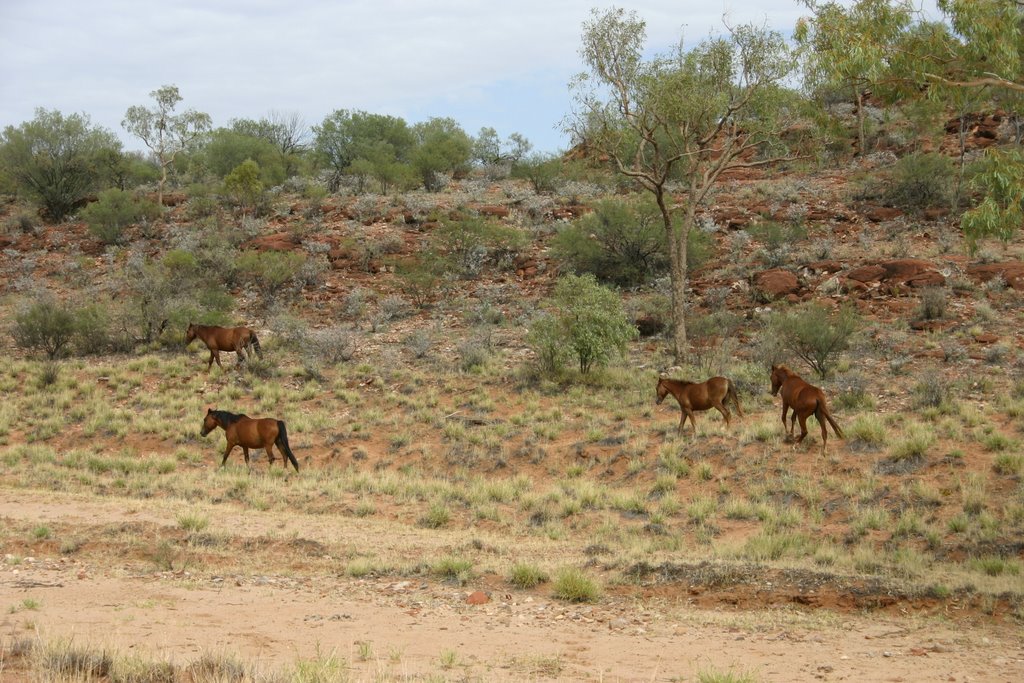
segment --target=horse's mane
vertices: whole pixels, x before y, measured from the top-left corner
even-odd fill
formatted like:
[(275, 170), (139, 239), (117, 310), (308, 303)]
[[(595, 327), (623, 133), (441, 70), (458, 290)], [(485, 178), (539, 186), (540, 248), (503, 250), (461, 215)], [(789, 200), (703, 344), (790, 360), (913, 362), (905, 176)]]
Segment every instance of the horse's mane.
[(220, 410), (213, 410), (212, 412), (217, 418), (220, 421), (225, 425), (233, 424), (243, 418), (247, 418), (246, 414), (235, 414), (228, 411)]
[(661, 380), (671, 382), (680, 385), (684, 386), (694, 384), (696, 383), (692, 381), (678, 379), (667, 377), (662, 377)]

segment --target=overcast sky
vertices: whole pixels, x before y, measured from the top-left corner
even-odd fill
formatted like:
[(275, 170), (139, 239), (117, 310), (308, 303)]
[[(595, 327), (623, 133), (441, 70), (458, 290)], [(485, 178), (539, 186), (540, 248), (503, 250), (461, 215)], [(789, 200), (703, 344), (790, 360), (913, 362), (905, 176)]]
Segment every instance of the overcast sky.
[[(582, 68), (578, 52), (582, 23), (589, 18), (591, 8), (611, 5), (587, 0), (161, 0), (0, 0), (0, 128), (29, 121), (37, 107), (90, 115), (92, 122), (116, 132), (131, 150), (142, 148), (119, 125), (129, 105), (153, 105), (149, 93), (164, 84), (178, 85), (184, 102), (178, 108), (194, 108), (212, 115), (214, 126), (227, 126), (232, 118), (261, 118), (273, 111), (296, 113), (312, 126), (337, 109), (357, 109), (402, 117), (411, 124), (436, 116), (452, 116), (473, 136), (484, 126), (494, 127), (502, 137), (519, 131), (542, 151), (557, 151), (569, 143), (557, 127), (571, 106), (567, 81)], [(732, 24), (753, 20), (788, 34), (805, 9), (794, 0), (653, 0), (625, 4), (647, 22), (648, 44), (655, 52), (664, 50), (684, 36), (688, 45), (721, 29), (724, 11)]]

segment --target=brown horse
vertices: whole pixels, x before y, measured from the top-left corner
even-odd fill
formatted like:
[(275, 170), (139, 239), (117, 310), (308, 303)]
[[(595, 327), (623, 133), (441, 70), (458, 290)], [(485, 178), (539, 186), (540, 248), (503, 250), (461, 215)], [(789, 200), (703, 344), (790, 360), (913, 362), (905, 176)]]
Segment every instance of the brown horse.
[(722, 414), (728, 427), (731, 415), (723, 402), (728, 399), (732, 401), (739, 415), (743, 416), (737, 394), (731, 381), (724, 377), (714, 377), (700, 383), (661, 377), (658, 381), (656, 389), (657, 393), (656, 403), (660, 405), (669, 392), (678, 400), (681, 410), (681, 418), (678, 429), (679, 433), (683, 432), (686, 420), (690, 419), (695, 435), (697, 430), (693, 411), (703, 411), (714, 408)]
[(262, 353), (260, 344), (254, 331), (245, 326), (228, 328), (216, 326), (207, 326), (190, 323), (186, 332), (185, 339), (186, 347), (196, 338), (200, 338), (210, 351), (210, 358), (208, 362), (208, 372), (214, 361), (223, 369), (219, 355), (220, 351), (236, 352), (240, 362), (251, 357), (253, 350), (262, 359)]
[(242, 446), (246, 466), (249, 467), (249, 448), (265, 448), (271, 466), (275, 460), (273, 448), (275, 444), (282, 455), (283, 465), (287, 468), (287, 461), (291, 462), (297, 473), (299, 469), (297, 461), (288, 444), (286, 427), (284, 421), (271, 418), (254, 419), (242, 414), (234, 414), (227, 411), (208, 409), (201, 431), (201, 436), (205, 436), (217, 427), (221, 427), (226, 432), (227, 445), (221, 464), (223, 468), (230, 453), (235, 446)]
[(813, 414), (820, 425), (822, 438), (822, 450), (824, 454), (827, 441), (826, 419), (840, 439), (845, 436), (828, 409), (825, 395), (821, 389), (806, 382), (784, 365), (773, 366), (771, 370), (772, 395), (782, 395), (782, 421), (785, 430), (788, 409), (792, 408), (793, 414), (787, 432), (788, 438), (792, 439), (796, 421), (799, 417), (802, 434), (795, 440), (799, 444), (808, 434), (806, 419)]

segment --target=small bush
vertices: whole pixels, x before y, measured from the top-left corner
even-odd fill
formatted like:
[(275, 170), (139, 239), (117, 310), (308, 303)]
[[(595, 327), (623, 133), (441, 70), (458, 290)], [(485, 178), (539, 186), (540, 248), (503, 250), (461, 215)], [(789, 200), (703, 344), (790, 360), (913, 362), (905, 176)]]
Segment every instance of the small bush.
[(266, 298), (272, 300), (288, 288), (297, 285), (307, 256), (298, 252), (288, 252), (268, 251), (264, 252), (246, 251), (237, 258), (235, 265), (243, 280), (246, 280), (256, 287)]
[(803, 360), (822, 378), (826, 378), (842, 352), (847, 349), (860, 324), (860, 319), (853, 306), (845, 306), (835, 313), (830, 312), (822, 306), (813, 302), (801, 306), (789, 312), (776, 315), (772, 320), (771, 329), (789, 350)]
[(924, 153), (905, 156), (895, 163), (892, 173), (892, 178), (883, 195), (883, 201), (908, 211), (917, 211), (932, 207), (948, 206), (951, 200), (954, 178), (954, 163), (949, 157), (938, 153)]
[(76, 311), (68, 306), (48, 297), (26, 306), (15, 315), (14, 338), (18, 346), (24, 348), (42, 350), (51, 361), (62, 354), (74, 338), (77, 320)]
[(918, 317), (923, 320), (937, 320), (945, 317), (947, 305), (947, 292), (944, 288), (938, 287), (929, 287), (922, 290), (920, 297), (920, 304), (918, 310)]
[(581, 570), (574, 567), (567, 567), (562, 569), (557, 573), (553, 583), (553, 594), (555, 598), (576, 603), (588, 603), (595, 602), (601, 597), (601, 590), (598, 584)]
[(915, 408), (942, 408), (948, 406), (951, 400), (951, 390), (949, 384), (939, 373), (929, 372), (922, 375), (921, 379), (913, 388)]
[(763, 244), (762, 259), (766, 265), (773, 268), (782, 266), (788, 262), (794, 245), (807, 237), (806, 229), (799, 222), (781, 223), (774, 221), (765, 221), (751, 226), (748, 231), (752, 236)]
[(114, 188), (99, 193), (97, 201), (90, 204), (82, 210), (80, 216), (88, 225), (89, 233), (105, 244), (116, 244), (122, 242), (125, 227), (142, 220), (152, 220), (159, 216), (160, 209), (155, 203), (138, 198), (127, 192)]
[(506, 226), (494, 221), (476, 217), (467, 219), (444, 222), (435, 232), (434, 243), (438, 252), (447, 256), (448, 260), (456, 274), (465, 278), (477, 278), (486, 266), (502, 267), (511, 265), (514, 258), (527, 242), (526, 234), (517, 229)]
[(606, 364), (614, 353), (624, 353), (626, 343), (637, 336), (636, 327), (628, 320), (619, 297), (615, 292), (599, 285), (593, 275), (587, 274), (582, 276), (569, 275), (560, 279), (549, 303), (555, 311), (554, 315), (538, 317), (532, 324), (527, 340), (543, 364), (559, 368), (566, 357), (576, 357), (580, 374), (587, 374), (593, 367)]

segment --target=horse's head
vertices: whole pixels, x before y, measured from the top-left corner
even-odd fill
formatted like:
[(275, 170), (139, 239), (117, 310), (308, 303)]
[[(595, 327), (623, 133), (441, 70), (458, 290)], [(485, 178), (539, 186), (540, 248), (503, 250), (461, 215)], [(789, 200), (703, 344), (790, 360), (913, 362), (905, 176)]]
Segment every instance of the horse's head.
[(204, 419), (202, 428), (200, 434), (204, 437), (216, 428), (219, 424), (218, 418), (217, 418), (212, 409), (209, 409)]
[(188, 345), (191, 341), (195, 339), (197, 334), (196, 326), (190, 322), (185, 335), (185, 344)]
[(771, 393), (774, 397), (778, 392), (785, 380), (790, 376), (790, 372), (785, 365), (773, 365), (771, 369), (771, 380), (772, 386)]
[(663, 401), (669, 391), (668, 387), (666, 383), (663, 378), (659, 378), (656, 388), (657, 395), (656, 404), (660, 405)]

